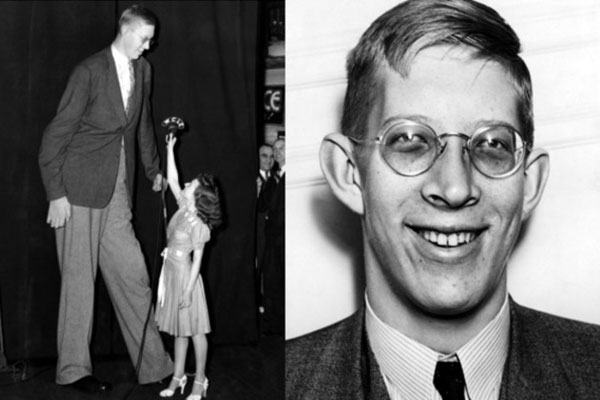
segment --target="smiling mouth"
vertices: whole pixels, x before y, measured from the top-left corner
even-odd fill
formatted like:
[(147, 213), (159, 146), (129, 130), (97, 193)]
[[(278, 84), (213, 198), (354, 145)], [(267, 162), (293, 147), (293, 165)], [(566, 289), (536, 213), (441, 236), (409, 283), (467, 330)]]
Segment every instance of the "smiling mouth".
[(449, 248), (457, 247), (469, 244), (478, 237), (484, 230), (470, 230), (451, 232), (442, 232), (429, 229), (414, 229), (417, 233), (420, 236), (427, 241), (437, 246)]

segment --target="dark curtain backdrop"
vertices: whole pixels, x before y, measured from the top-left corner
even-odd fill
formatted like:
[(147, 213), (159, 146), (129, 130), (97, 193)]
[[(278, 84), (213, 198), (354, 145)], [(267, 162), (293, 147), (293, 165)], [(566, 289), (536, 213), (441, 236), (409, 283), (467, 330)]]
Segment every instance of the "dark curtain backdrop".
[[(187, 131), (181, 136), (176, 151), (182, 182), (192, 180), (199, 171), (213, 172), (218, 178), (222, 189), (225, 224), (215, 232), (205, 251), (202, 269), (213, 330), (210, 343), (250, 343), (257, 340), (258, 334), (253, 275), (254, 260), (255, 186), (257, 127), (257, 93), (261, 86), (259, 32), (259, 2), (241, 1), (135, 1), (151, 9), (159, 17), (158, 44), (145, 56), (153, 66), (154, 76), (152, 101), (157, 141), (163, 162), (165, 130), (159, 124), (166, 116), (179, 116), (188, 124)], [(9, 360), (55, 356), (56, 324), (60, 283), (53, 232), (45, 223), (48, 206), (37, 163), (37, 155), (43, 130), (53, 117), (71, 70), (79, 61), (109, 45), (114, 37), (119, 14), (134, 1), (58, 1), (6, 2), (0, 3), (0, 55), (1, 85), (0, 206), (2, 213), (0, 229), (0, 301), (6, 356)], [(161, 265), (160, 252), (165, 244), (160, 195), (151, 191), (151, 185), (138, 167), (134, 225), (146, 257), (150, 274)], [(93, 350), (96, 355), (125, 352), (104, 283), (99, 279), (96, 294), (96, 311)], [(167, 192), (167, 209), (170, 218), (177, 206)]]

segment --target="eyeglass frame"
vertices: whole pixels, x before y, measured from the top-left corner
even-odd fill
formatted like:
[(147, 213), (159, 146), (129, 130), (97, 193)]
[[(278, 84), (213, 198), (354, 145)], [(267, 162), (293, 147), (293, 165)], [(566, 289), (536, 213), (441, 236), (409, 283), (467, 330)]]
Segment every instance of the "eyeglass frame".
[[(358, 145), (362, 145), (368, 142), (375, 143), (378, 145), (380, 156), (388, 167), (398, 175), (409, 177), (415, 177), (424, 174), (434, 166), (440, 156), (444, 153), (447, 143), (442, 143), (442, 138), (447, 137), (455, 136), (465, 140), (467, 142), (461, 148), (468, 153), (469, 159), (476, 170), (486, 177), (493, 179), (503, 179), (513, 174), (520, 168), (532, 149), (532, 145), (523, 136), (518, 130), (508, 123), (497, 123), (482, 126), (474, 130), (471, 136), (460, 132), (446, 132), (439, 135), (430, 125), (405, 118), (394, 120), (394, 124), (384, 128), (383, 133), (372, 139), (368, 138), (360, 139), (351, 136), (347, 136), (351, 141)], [(437, 149), (437, 153), (429, 165), (424, 170), (414, 174), (407, 174), (399, 172), (392, 166), (384, 155), (382, 147), (383, 140), (390, 131), (390, 127), (400, 123), (403, 123), (414, 126), (420, 126), (424, 127), (432, 132), (436, 138), (438, 144)], [(472, 162), (470, 146), (471, 139), (481, 132), (497, 126), (502, 126), (509, 129), (520, 138), (523, 144), (522, 155), (520, 159), (511, 170), (502, 174), (496, 176), (490, 175), (484, 172), (478, 167), (476, 163)]]
[(150, 38), (143, 36), (142, 36), (139, 34), (134, 30), (132, 30), (132, 34), (133, 32), (137, 37), (141, 39), (142, 46), (144, 46), (146, 44), (150, 45), (148, 46), (150, 47), (154, 46), (156, 44), (156, 40), (154, 38)]

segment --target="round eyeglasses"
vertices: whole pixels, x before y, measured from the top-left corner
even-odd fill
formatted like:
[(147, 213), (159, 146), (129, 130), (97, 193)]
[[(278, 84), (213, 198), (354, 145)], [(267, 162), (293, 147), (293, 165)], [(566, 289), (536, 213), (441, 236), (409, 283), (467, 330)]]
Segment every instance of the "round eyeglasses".
[(508, 124), (492, 124), (477, 129), (471, 136), (461, 133), (445, 133), (438, 135), (430, 126), (406, 119), (401, 119), (395, 121), (385, 129), (381, 135), (374, 139), (358, 139), (349, 137), (354, 143), (361, 144), (369, 142), (377, 143), (382, 157), (388, 166), (398, 174), (411, 177), (419, 175), (429, 170), (443, 153), (446, 147), (447, 143), (444, 139), (455, 136), (465, 140), (464, 150), (468, 152), (472, 165), (482, 174), (491, 178), (502, 178), (513, 174), (522, 164), (526, 153), (530, 148), (518, 131)]

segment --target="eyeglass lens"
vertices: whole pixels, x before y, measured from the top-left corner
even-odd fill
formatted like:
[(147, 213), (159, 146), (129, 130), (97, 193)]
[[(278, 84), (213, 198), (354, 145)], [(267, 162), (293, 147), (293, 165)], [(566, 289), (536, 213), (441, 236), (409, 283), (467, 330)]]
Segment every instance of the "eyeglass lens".
[[(416, 124), (399, 123), (390, 127), (383, 135), (381, 149), (384, 160), (397, 172), (403, 175), (413, 176), (424, 172), (431, 167), (438, 157), (444, 150), (446, 144), (441, 141), (446, 136), (454, 136), (454, 134), (443, 134), (438, 137), (434, 131), (427, 126)], [(521, 161), (524, 153), (524, 142), (517, 132), (507, 126), (501, 125), (494, 125), (477, 130), (468, 141), (467, 149), (472, 163), (480, 172), (491, 177), (497, 177), (502, 176), (513, 171)]]

